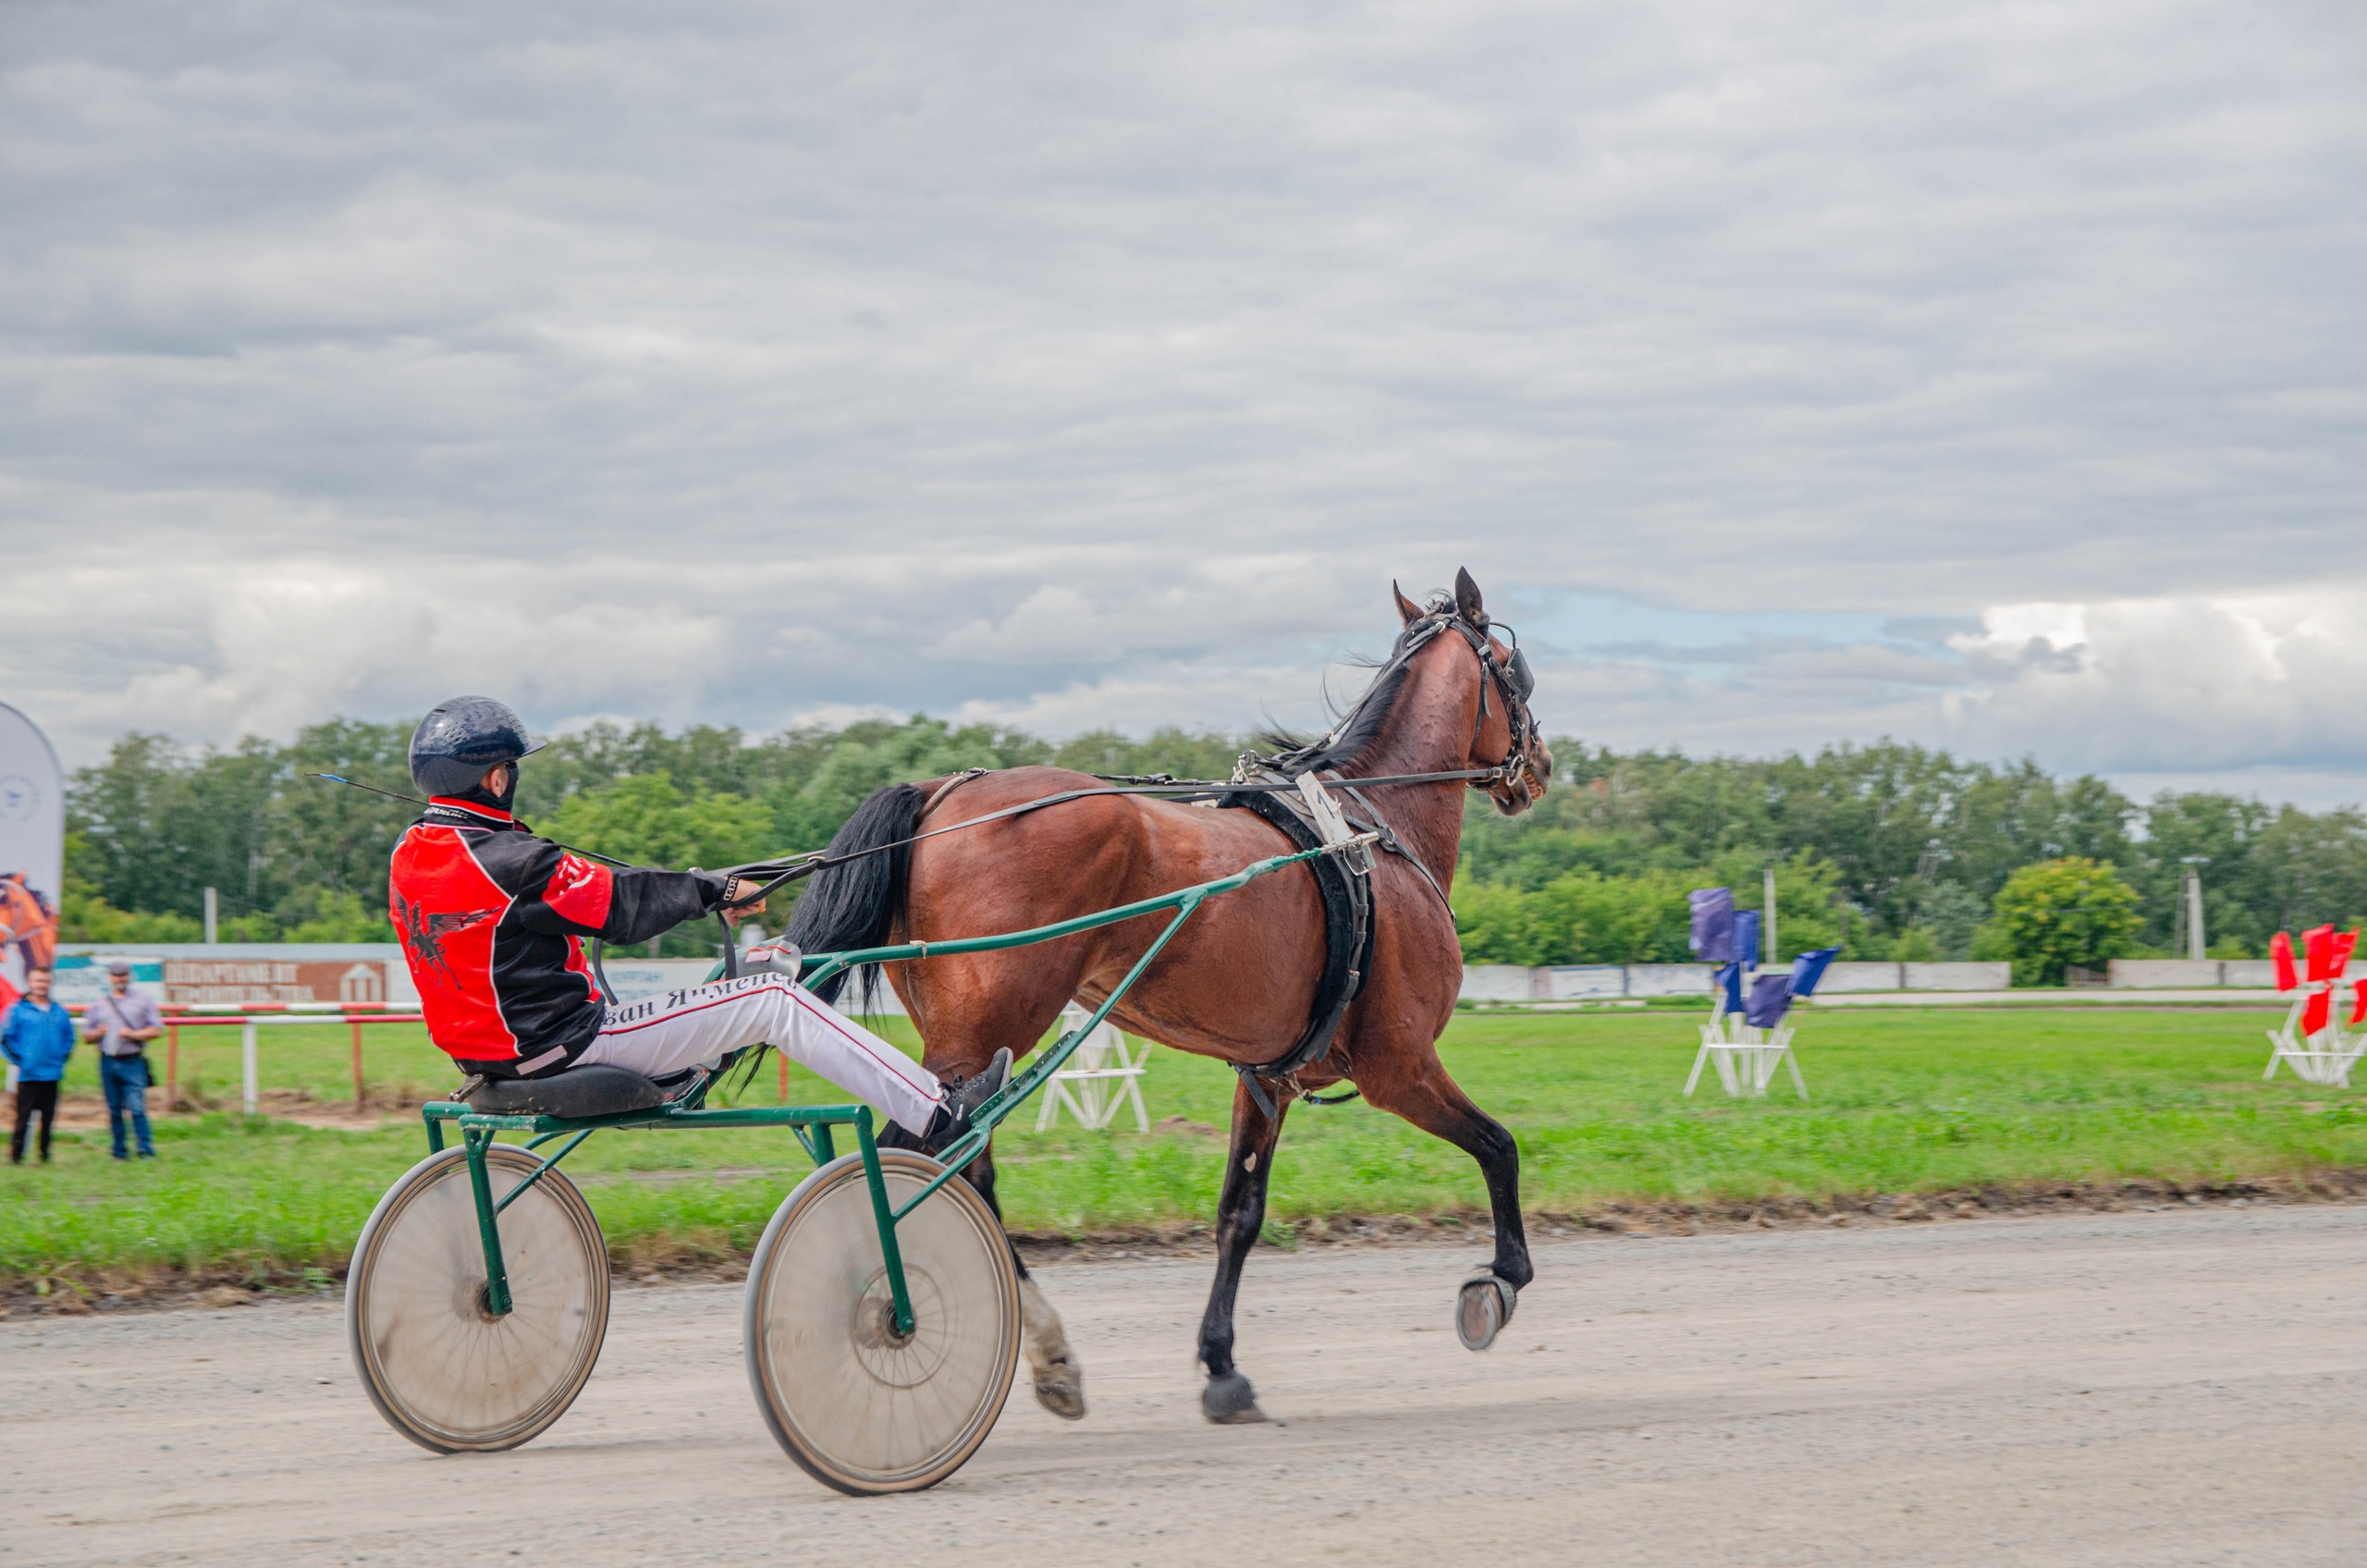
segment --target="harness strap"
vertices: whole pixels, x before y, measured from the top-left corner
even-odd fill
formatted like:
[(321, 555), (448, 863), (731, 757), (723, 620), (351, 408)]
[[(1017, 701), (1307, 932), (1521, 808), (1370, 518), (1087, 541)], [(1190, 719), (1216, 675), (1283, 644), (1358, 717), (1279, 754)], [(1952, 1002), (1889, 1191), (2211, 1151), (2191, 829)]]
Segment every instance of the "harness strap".
[(1355, 780), (1337, 780), (1340, 787), (1361, 806), (1371, 820), (1373, 829), (1380, 833), (1381, 848), (1405, 860), (1419, 873), (1452, 918), (1453, 913), (1451, 901), (1439, 882), (1422, 859), (1403, 843), (1391, 826), (1355, 785)]
[[(805, 876), (874, 854), (902, 848), (939, 834), (959, 831), (1081, 799), (1117, 796), (1143, 795), (1184, 801), (1243, 793), (1295, 793), (1295, 783), (1195, 781), (1073, 790), (1022, 802), (964, 821), (926, 830), (899, 840), (835, 855), (818, 852), (789, 862), (774, 859), (718, 869), (718, 875), (767, 877), (760, 897)], [(1507, 764), (1487, 768), (1361, 778), (1355, 781), (1365, 788), (1443, 782), (1495, 782), (1508, 777)], [(939, 797), (962, 778), (958, 776), (937, 792)]]

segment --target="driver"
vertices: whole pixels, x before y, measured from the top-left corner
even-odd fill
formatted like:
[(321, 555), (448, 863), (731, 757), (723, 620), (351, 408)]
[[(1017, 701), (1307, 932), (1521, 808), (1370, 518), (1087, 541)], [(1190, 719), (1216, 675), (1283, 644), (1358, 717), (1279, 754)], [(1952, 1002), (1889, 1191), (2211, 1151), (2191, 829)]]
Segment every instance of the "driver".
[(950, 1087), (891, 1045), (843, 1017), (795, 982), (795, 962), (620, 1006), (603, 1004), (582, 944), (587, 936), (623, 945), (646, 942), (682, 922), (722, 910), (729, 920), (764, 908), (758, 885), (719, 873), (607, 868), (533, 834), (511, 815), (521, 759), (537, 750), (513, 709), (488, 697), (460, 696), (436, 706), (418, 726), (409, 750), (411, 778), (431, 798), (427, 812), (403, 834), (391, 858), (390, 910), (433, 1040), (469, 1072), (491, 1078), (531, 1078), (585, 1064), (613, 1064), (656, 1078), (717, 1063), (727, 1053), (767, 1041), (842, 1089), (878, 1108), (933, 1153), (966, 1128), (970, 1113), (1002, 1087), (1011, 1068), (1008, 1048), (974, 1079)]

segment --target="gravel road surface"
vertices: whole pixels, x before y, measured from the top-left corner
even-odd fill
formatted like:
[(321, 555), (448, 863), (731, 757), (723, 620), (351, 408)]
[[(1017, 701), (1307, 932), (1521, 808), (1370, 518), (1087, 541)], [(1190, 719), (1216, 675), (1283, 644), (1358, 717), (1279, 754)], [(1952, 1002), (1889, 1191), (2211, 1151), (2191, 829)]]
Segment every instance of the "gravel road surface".
[(1475, 1253), (1419, 1248), (1259, 1253), (1245, 1285), (1240, 1355), (1275, 1424), (1217, 1429), (1199, 1419), (1190, 1346), (1208, 1270), (1200, 1259), (1134, 1259), (1042, 1269), (1088, 1371), (1089, 1418), (1064, 1425), (1017, 1391), (996, 1433), (965, 1471), (933, 1493), (848, 1501), (810, 1483), (776, 1448), (753, 1407), (739, 1351), (737, 1287), (620, 1287), (601, 1367), (574, 1410), (537, 1443), (509, 1455), (435, 1458), (396, 1438), (359, 1392), (331, 1303), (0, 1322), (0, 1568), (80, 1563), (739, 1563), (1187, 1564), (1516, 1562), (1614, 1565), (2367, 1563), (2367, 1207), (2191, 1210), (1678, 1238), (1547, 1241), (1514, 1325), (1486, 1355), (1458, 1348), (1450, 1302)]

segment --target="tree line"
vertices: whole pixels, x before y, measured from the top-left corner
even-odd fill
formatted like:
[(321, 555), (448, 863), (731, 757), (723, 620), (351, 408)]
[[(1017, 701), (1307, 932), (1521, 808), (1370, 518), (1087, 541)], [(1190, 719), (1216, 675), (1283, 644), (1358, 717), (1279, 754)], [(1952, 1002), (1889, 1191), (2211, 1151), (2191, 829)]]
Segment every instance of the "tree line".
[[(2257, 957), (2274, 931), (2367, 915), (2367, 817), (2349, 808), (2314, 813), (2222, 792), (2163, 792), (2141, 805), (2096, 777), (2055, 778), (2028, 761), (1994, 765), (1891, 741), (1764, 759), (1627, 753), (1559, 741), (1555, 786), (1537, 810), (1508, 821), (1471, 796), (1454, 899), (1469, 961), (1520, 963), (1682, 962), (1688, 888), (1723, 883), (1753, 908), (1772, 868), (1782, 950), (1837, 945), (1848, 958), (2015, 957), (2030, 977), (2057, 978), (2066, 963), (2183, 949), (2179, 886), (2190, 859), (2200, 866), (2212, 954)], [(204, 888), (219, 890), (224, 940), (384, 940), (386, 853), (416, 807), (305, 776), (327, 772), (406, 794), (409, 725), (338, 719), (303, 729), (292, 741), (192, 749), (153, 733), (122, 736), (104, 762), (76, 771), (69, 790), (67, 940), (197, 940)], [(1166, 729), (1140, 741), (1103, 730), (1056, 742), (1012, 730), (916, 717), (750, 738), (731, 727), (597, 726), (556, 739), (524, 768), (519, 812), (550, 836), (639, 864), (717, 865), (821, 846), (862, 800), (881, 785), (969, 768), (1046, 763), (1098, 773), (1224, 778), (1245, 740)], [(2069, 897), (2088, 936), (2036, 952), (2029, 909)], [(673, 951), (705, 951), (705, 932), (679, 934)]]

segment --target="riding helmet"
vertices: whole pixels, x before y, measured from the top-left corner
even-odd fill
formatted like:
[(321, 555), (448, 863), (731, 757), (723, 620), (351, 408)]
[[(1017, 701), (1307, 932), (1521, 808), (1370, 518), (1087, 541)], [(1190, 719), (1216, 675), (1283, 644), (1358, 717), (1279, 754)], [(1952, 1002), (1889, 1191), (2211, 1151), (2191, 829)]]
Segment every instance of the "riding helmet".
[(543, 744), (531, 739), (521, 717), (508, 704), (485, 696), (460, 696), (438, 704), (418, 725), (409, 747), (409, 767), (413, 783), (432, 795), (460, 796), (475, 792), (485, 771), (497, 765), (514, 762), (541, 749)]

